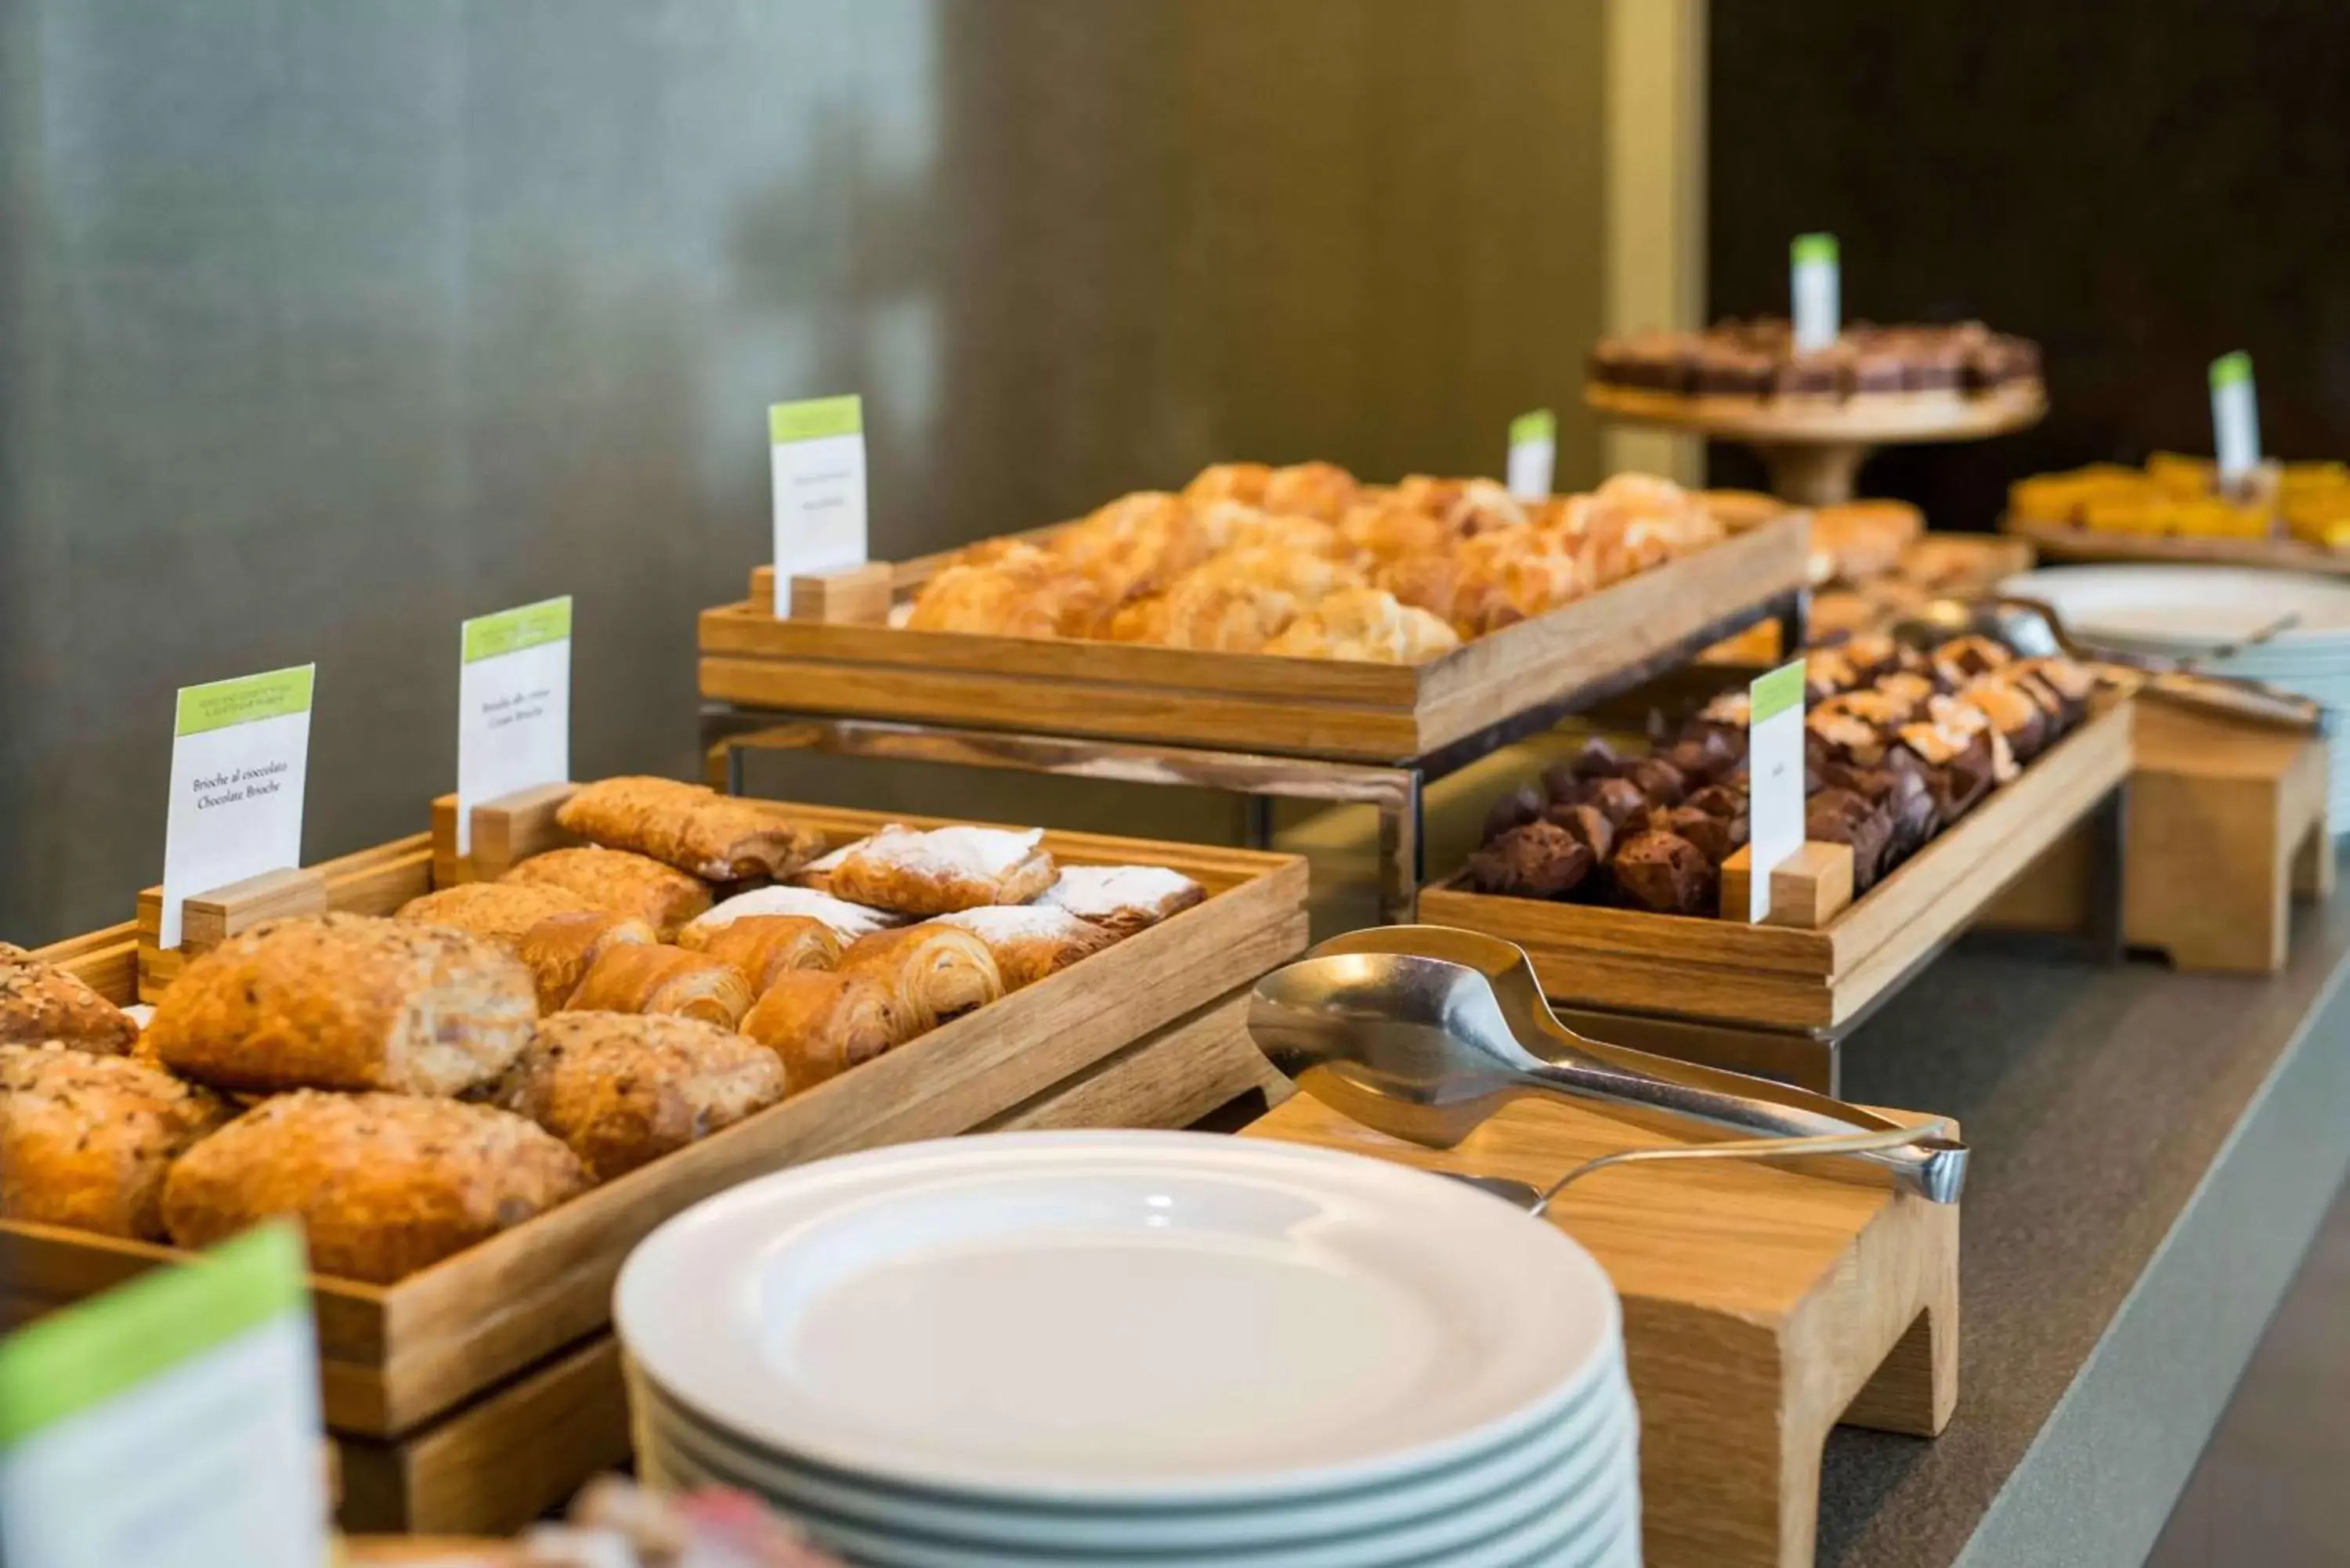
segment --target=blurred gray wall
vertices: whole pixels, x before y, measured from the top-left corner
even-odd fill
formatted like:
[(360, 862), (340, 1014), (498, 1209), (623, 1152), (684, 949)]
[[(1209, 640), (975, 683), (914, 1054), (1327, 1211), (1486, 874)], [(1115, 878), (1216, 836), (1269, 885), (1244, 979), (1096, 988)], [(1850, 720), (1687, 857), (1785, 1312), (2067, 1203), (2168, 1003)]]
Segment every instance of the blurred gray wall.
[[(306, 840), (312, 860), (419, 829), (428, 797), (452, 785), (458, 620), (557, 592), (577, 596), (575, 753), (578, 774), (694, 768), (693, 613), (740, 594), (767, 534), (766, 402), (853, 389), (867, 395), (876, 550), (892, 556), (1061, 517), (1224, 456), (1331, 457), (1366, 472), (1498, 470), (1507, 416), (1544, 401), (1568, 411), (1600, 313), (1601, 0), (0, 0), (0, 935), (37, 942), (128, 918), (134, 890), (159, 877), (172, 689), (312, 659), (319, 665)], [(1574, 416), (1562, 429), (1561, 479), (1590, 478), (1596, 437)]]

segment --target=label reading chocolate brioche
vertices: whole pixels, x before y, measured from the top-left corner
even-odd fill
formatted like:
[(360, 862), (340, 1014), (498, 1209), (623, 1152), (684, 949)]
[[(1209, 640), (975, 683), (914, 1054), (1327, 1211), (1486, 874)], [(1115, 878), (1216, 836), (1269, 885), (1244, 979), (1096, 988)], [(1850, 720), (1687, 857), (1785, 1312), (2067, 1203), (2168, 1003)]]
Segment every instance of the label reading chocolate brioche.
[(161, 946), (174, 949), (182, 943), (182, 905), (187, 898), (268, 872), (298, 867), (315, 666), (306, 666), (179, 690), (167, 818)]

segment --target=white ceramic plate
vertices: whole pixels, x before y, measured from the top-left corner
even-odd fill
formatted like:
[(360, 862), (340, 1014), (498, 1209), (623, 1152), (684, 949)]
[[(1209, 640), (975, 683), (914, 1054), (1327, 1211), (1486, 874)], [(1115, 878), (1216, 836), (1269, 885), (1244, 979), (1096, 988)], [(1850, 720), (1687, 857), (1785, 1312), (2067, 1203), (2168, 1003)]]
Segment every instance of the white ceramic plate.
[(1041, 1553), (1119, 1561), (1154, 1553), (1212, 1558), (1222, 1568), (1361, 1568), (1417, 1562), (1458, 1549), (1546, 1507), (1559, 1508), (1578, 1498), (1636, 1446), (1637, 1420), (1627, 1398), (1610, 1398), (1564, 1443), (1544, 1437), (1445, 1489), (1403, 1488), (1357, 1493), (1340, 1503), (1311, 1501), (1294, 1508), (1273, 1503), (1220, 1511), (1149, 1511), (1111, 1514), (1012, 1507), (946, 1509), (908, 1493), (869, 1490), (833, 1478), (817, 1482), (769, 1460), (731, 1450), (655, 1409), (648, 1414), (645, 1442), (663, 1459), (765, 1498), (787, 1511), (892, 1538), (914, 1538), (986, 1554)]
[(2299, 625), (2278, 634), (2263, 648), (2293, 651), (2350, 638), (2350, 587), (2299, 574), (2233, 568), (2145, 565), (2045, 568), (2012, 576), (2002, 584), (2002, 591), (2038, 598), (2057, 607), (2068, 631), (2092, 642), (2101, 637), (2203, 649), (2240, 639), (2291, 611), (2301, 615)]
[(1592, 1449), (1632, 1441), (1638, 1417), (1620, 1371), (1600, 1383), (1559, 1421), (1495, 1451), (1393, 1484), (1229, 1508), (1120, 1510), (1022, 1505), (889, 1486), (743, 1448), (733, 1436), (703, 1427), (639, 1383), (634, 1387), (640, 1446), (673, 1449), (690, 1461), (725, 1472), (732, 1481), (788, 1508), (811, 1507), (863, 1525), (971, 1542), (1101, 1552), (1138, 1549), (1216, 1551), (1317, 1540), (1405, 1525), (1554, 1475)]
[[(1593, 1565), (1617, 1561), (1627, 1531), (1637, 1531), (1639, 1515), (1636, 1454), (1627, 1445), (1613, 1455), (1604, 1472), (1576, 1495), (1562, 1501), (1545, 1496), (1521, 1505), (1518, 1519), (1437, 1552), (1415, 1557), (1362, 1556), (1360, 1543), (1349, 1543), (1353, 1555), (1296, 1559), (1297, 1563), (1336, 1561), (1352, 1568), (1399, 1568), (1400, 1563), (1442, 1563), (1447, 1568), (1528, 1568), (1532, 1565)], [(868, 1529), (812, 1510), (797, 1509), (794, 1515), (817, 1542), (866, 1568), (1057, 1568), (1098, 1559), (1068, 1556), (1047, 1550), (992, 1550)], [(723, 1472), (706, 1469), (673, 1449), (639, 1457), (648, 1483), (664, 1489), (733, 1485)], [(1220, 1552), (1205, 1560), (1193, 1553), (1155, 1557), (1128, 1551), (1116, 1560), (1141, 1563), (1223, 1563), (1233, 1560)], [(1252, 1564), (1288, 1559), (1247, 1558)]]
[(1017, 1498), (1149, 1503), (1275, 1498), (1414, 1475), (1537, 1428), (1612, 1365), (1621, 1320), (1613, 1288), (1590, 1255), (1555, 1229), (1465, 1187), (1392, 1164), (1321, 1149), (1201, 1135), (1135, 1132), (1008, 1135), (899, 1146), (783, 1172), (733, 1189), (667, 1222), (631, 1254), (616, 1289), (616, 1329), (645, 1376), (684, 1407), (770, 1450), (871, 1476)]

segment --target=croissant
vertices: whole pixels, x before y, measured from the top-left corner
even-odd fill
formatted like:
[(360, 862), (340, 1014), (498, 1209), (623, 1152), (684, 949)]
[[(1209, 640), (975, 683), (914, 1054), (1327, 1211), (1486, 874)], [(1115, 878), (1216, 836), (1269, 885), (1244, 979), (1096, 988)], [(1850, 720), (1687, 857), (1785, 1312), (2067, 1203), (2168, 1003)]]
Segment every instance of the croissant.
[(760, 876), (778, 877), (788, 874), (817, 851), (822, 841), (774, 804), (720, 794), (705, 786), (657, 777), (629, 776), (605, 780), (581, 787), (557, 812), (557, 824), (592, 843), (643, 855), (694, 876), (718, 881), (739, 881)]
[(1270, 512), (1295, 514), (1336, 524), (1355, 499), (1357, 487), (1355, 479), (1346, 469), (1326, 462), (1313, 461), (1274, 469), (1268, 477), (1263, 493), (1263, 506)]
[(927, 923), (861, 938), (846, 950), (838, 973), (866, 977), (888, 984), (916, 1033), (926, 1033), (945, 1019), (994, 1001), (1005, 992), (1004, 980), (988, 945), (973, 933), (951, 925)]
[(1264, 648), (1268, 654), (1410, 664), (1451, 650), (1460, 645), (1460, 638), (1446, 622), (1424, 610), (1400, 604), (1392, 595), (1376, 588), (1360, 588), (1332, 595)]
[(840, 939), (826, 922), (809, 916), (771, 915), (743, 918), (723, 925), (690, 927), (681, 934), (680, 945), (727, 963), (743, 977), (754, 996), (764, 992), (781, 974), (802, 970), (827, 971), (836, 967), (845, 948)]
[(753, 1004), (750, 986), (733, 967), (717, 959), (668, 945), (619, 945), (608, 948), (590, 966), (563, 1010), (675, 1014), (734, 1029)]
[(1137, 601), (1120, 611), (1110, 624), (1109, 634), (1114, 640), (1146, 642), (1171, 648), (1234, 652), (1256, 652), (1296, 618), (1300, 605), (1291, 593), (1247, 585), (1217, 583), (1192, 576), (1168, 594)]
[(1237, 501), (1253, 506), (1262, 504), (1273, 472), (1266, 464), (1251, 462), (1231, 462), (1210, 465), (1191, 480), (1182, 493), (1182, 499), (1198, 506), (1216, 501)]
[(904, 624), (910, 629), (1043, 639), (1058, 636), (1059, 603), (1046, 601), (1036, 584), (998, 567), (957, 565), (940, 571), (920, 590)]
[(1458, 535), (1441, 518), (1390, 500), (1359, 503), (1349, 510), (1340, 524), (1341, 540), (1348, 547), (1383, 563), (1442, 552), (1454, 544)]
[(611, 949), (622, 946), (652, 946), (659, 940), (651, 925), (633, 917), (593, 909), (556, 914), (535, 923), (518, 943), (517, 953), (534, 973), (541, 1014), (562, 1010), (593, 964)]
[(743, 1020), (740, 1032), (774, 1052), (783, 1062), (788, 1094), (798, 1094), (884, 1053), (917, 1033), (891, 985), (869, 976), (799, 970), (778, 977)]

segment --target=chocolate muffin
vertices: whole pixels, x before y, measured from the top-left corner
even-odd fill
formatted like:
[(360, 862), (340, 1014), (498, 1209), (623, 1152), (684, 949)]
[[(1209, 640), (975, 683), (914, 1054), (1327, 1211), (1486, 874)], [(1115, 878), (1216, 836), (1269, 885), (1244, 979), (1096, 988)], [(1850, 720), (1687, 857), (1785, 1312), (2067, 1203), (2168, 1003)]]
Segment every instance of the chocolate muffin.
[(1621, 899), (1634, 907), (1657, 913), (1695, 915), (1712, 913), (1718, 884), (1715, 869), (1693, 843), (1670, 832), (1648, 831), (1633, 835), (1620, 848), (1611, 863), (1614, 884)]
[[(1747, 816), (1717, 816), (1686, 805), (1653, 815), (1651, 824), (1694, 845), (1715, 869), (1748, 841), (1750, 826)], [(1657, 815), (1664, 819), (1657, 825)]]
[(1647, 794), (1627, 779), (1612, 777), (1597, 780), (1588, 786), (1583, 803), (1596, 807), (1613, 826), (1620, 829), (1644, 814), (1649, 804)]
[(1480, 837), (1481, 843), (1489, 843), (1512, 829), (1540, 818), (1548, 804), (1544, 791), (1529, 783), (1496, 800), (1489, 810)]
[(1749, 797), (1746, 790), (1734, 784), (1713, 784), (1691, 793), (1683, 805), (1714, 816), (1727, 817), (1744, 816), (1749, 812)]
[(1872, 886), (1880, 871), (1892, 835), (1891, 818), (1864, 796), (1848, 790), (1827, 787), (1811, 797), (1806, 804), (1805, 838), (1809, 841), (1841, 843), (1850, 846), (1854, 855), (1854, 884), (1856, 895)]
[(1550, 822), (1534, 822), (1511, 829), (1469, 858), (1468, 870), (1472, 886), (1482, 893), (1553, 899), (1571, 892), (1589, 876), (1595, 862), (1589, 849), (1565, 829)]
[(1627, 764), (1622, 777), (1635, 785), (1654, 804), (1668, 806), (1678, 805), (1687, 795), (1689, 785), (1686, 777), (1673, 763), (1662, 757), (1651, 755)]
[(1604, 864), (1609, 857), (1617, 836), (1615, 824), (1595, 805), (1579, 804), (1555, 805), (1545, 814), (1546, 819), (1565, 829), (1590, 851), (1596, 862)]

